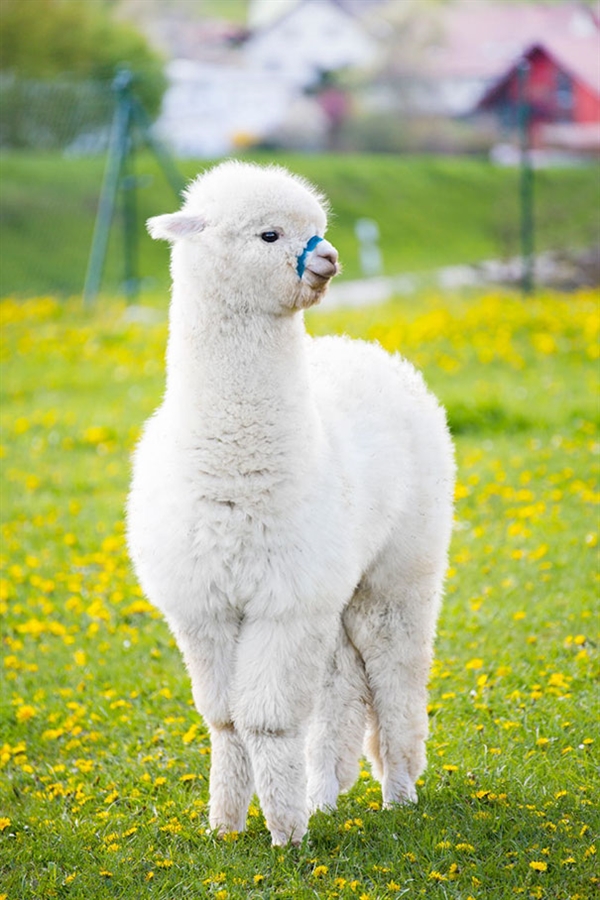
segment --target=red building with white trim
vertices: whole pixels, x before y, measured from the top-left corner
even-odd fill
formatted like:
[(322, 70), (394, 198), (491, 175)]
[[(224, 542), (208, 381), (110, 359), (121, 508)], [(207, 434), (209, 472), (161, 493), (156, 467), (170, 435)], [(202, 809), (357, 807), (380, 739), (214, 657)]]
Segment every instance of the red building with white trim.
[[(518, 126), (520, 102), (524, 102), (527, 109), (530, 141), (534, 148), (554, 146), (568, 149), (591, 152), (600, 152), (600, 43), (596, 47), (595, 56), (574, 58), (571, 54), (565, 59), (559, 48), (550, 48), (541, 44), (534, 44), (484, 93), (477, 110), (494, 113), (504, 131), (512, 131)], [(524, 75), (518, 72), (524, 59), (527, 64)]]

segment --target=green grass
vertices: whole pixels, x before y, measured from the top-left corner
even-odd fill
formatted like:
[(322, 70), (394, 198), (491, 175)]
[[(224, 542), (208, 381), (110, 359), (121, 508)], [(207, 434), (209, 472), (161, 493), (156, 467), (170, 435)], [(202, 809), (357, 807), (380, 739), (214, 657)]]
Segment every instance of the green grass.
[(137, 898), (328, 898), (375, 900), (403, 897), (503, 900), (514, 897), (586, 900), (597, 890), (598, 781), (595, 767), (598, 557), (598, 307), (596, 295), (583, 293), (566, 298), (539, 296), (525, 303), (505, 294), (444, 299), (433, 296), (362, 310), (311, 313), (308, 324), (314, 333), (342, 331), (375, 339), (415, 360), (447, 407), (456, 437), (459, 477), (456, 526), (431, 682), (429, 760), (415, 807), (382, 812), (380, 790), (366, 768), (335, 814), (313, 816), (309, 838), (300, 849), (273, 850), (257, 803), (251, 807), (247, 832), (230, 841), (217, 840), (207, 829), (209, 744), (205, 728), (193, 708), (187, 675), (166, 626), (141, 597), (123, 547), (123, 505), (129, 474), (128, 458), (142, 422), (160, 399), (163, 381), (164, 315), (154, 324), (127, 323), (124, 307), (112, 301), (86, 316), (76, 304), (41, 300), (2, 304), (2, 580), (0, 584), (4, 662), (0, 718), (0, 895), (8, 900)]
[[(263, 162), (275, 160), (308, 177), (328, 194), (334, 211), (329, 235), (340, 251), (345, 277), (359, 277), (360, 271), (354, 225), (360, 216), (372, 217), (379, 223), (386, 274), (431, 270), (440, 266), (515, 256), (519, 252), (518, 173), (475, 159), (379, 156), (261, 155), (251, 157)], [(0, 245), (2, 257), (2, 295), (14, 293), (25, 297), (43, 293), (78, 294), (82, 291), (104, 165), (104, 160), (25, 154), (3, 154), (0, 169), (2, 212), (0, 219)], [(536, 246), (538, 250), (590, 247), (598, 240), (598, 205), (600, 201), (600, 176), (596, 166), (537, 172), (535, 194)], [(143, 154), (138, 160), (137, 173), (146, 178), (147, 185), (139, 190), (139, 231), (140, 275), (165, 288), (168, 251), (147, 236), (142, 223), (147, 217), (176, 208), (179, 203), (153, 160)], [(123, 276), (121, 237), (117, 219), (112, 232), (104, 283), (108, 290), (116, 288)], [(189, 180), (208, 163), (189, 161), (179, 164), (184, 177)]]

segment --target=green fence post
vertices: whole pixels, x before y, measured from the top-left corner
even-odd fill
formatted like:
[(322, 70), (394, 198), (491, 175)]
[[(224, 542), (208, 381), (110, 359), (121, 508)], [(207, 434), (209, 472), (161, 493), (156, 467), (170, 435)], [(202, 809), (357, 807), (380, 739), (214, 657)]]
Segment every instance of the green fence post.
[(138, 184), (134, 167), (134, 149), (133, 138), (131, 133), (128, 137), (128, 145), (123, 164), (123, 175), (121, 179), (123, 222), (124, 278), (123, 289), (128, 302), (132, 302), (138, 294), (140, 282), (138, 264), (137, 202), (137, 188)]
[(168, 153), (152, 135), (150, 119), (131, 91), (133, 76), (127, 69), (119, 69), (112, 86), (117, 98), (111, 130), (107, 162), (95, 224), (83, 295), (85, 305), (91, 304), (98, 296), (108, 245), (109, 235), (119, 191), (121, 187), (124, 235), (123, 240), (124, 262), (124, 291), (129, 301), (138, 294), (140, 282), (138, 268), (137, 195), (138, 181), (133, 170), (133, 130), (136, 125), (144, 141), (159, 163), (167, 180), (180, 200), (185, 183)]
[(529, 62), (524, 58), (520, 62), (517, 68), (518, 100), (518, 121), (520, 140), (520, 222), (522, 269), (521, 287), (523, 295), (530, 295), (534, 289), (534, 227), (533, 204), (533, 169), (531, 163), (529, 128), (530, 122), (530, 111), (526, 93), (526, 88), (529, 71)]
[(127, 152), (128, 139), (131, 122), (132, 108), (130, 90), (132, 78), (131, 73), (126, 70), (120, 70), (113, 81), (113, 89), (118, 97), (111, 130), (108, 157), (95, 225), (83, 296), (85, 306), (93, 303), (99, 291), (108, 244), (110, 229), (114, 213), (120, 178)]

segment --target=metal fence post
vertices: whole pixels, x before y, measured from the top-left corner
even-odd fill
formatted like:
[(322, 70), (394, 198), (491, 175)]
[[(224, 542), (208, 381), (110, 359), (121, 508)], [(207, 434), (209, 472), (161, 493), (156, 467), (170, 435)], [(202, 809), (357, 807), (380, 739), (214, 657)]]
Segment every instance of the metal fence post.
[(107, 164), (100, 197), (83, 295), (84, 305), (89, 305), (96, 299), (100, 286), (108, 244), (110, 229), (113, 217), (121, 174), (126, 156), (132, 109), (130, 96), (131, 74), (125, 70), (120, 70), (114, 79), (113, 86), (117, 99), (111, 130)]
[(127, 299), (132, 300), (137, 294), (140, 282), (138, 268), (137, 195), (138, 180), (133, 170), (133, 130), (136, 125), (142, 138), (157, 160), (174, 192), (181, 198), (184, 181), (167, 153), (151, 133), (151, 123), (144, 109), (131, 92), (133, 76), (127, 69), (119, 69), (112, 86), (116, 96), (116, 106), (112, 123), (107, 162), (95, 224), (83, 295), (84, 305), (90, 305), (97, 297), (100, 287), (108, 245), (110, 230), (115, 210), (119, 189), (122, 190), (124, 270), (124, 288)]
[(520, 224), (522, 271), (521, 285), (523, 295), (530, 295), (534, 289), (534, 236), (533, 191), (534, 181), (531, 160), (529, 128), (530, 122), (530, 109), (527, 98), (526, 89), (530, 66), (527, 59), (523, 58), (517, 68), (518, 102), (518, 122), (520, 141)]

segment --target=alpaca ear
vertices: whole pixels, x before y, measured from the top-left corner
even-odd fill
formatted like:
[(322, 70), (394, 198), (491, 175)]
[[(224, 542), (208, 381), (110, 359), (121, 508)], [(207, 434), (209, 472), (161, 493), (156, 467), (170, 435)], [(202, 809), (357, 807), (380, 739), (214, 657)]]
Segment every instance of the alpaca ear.
[(160, 239), (173, 242), (178, 239), (190, 237), (201, 232), (206, 227), (206, 222), (201, 218), (197, 216), (191, 216), (184, 213), (174, 213), (153, 217), (147, 220), (146, 225), (149, 233), (153, 239)]

